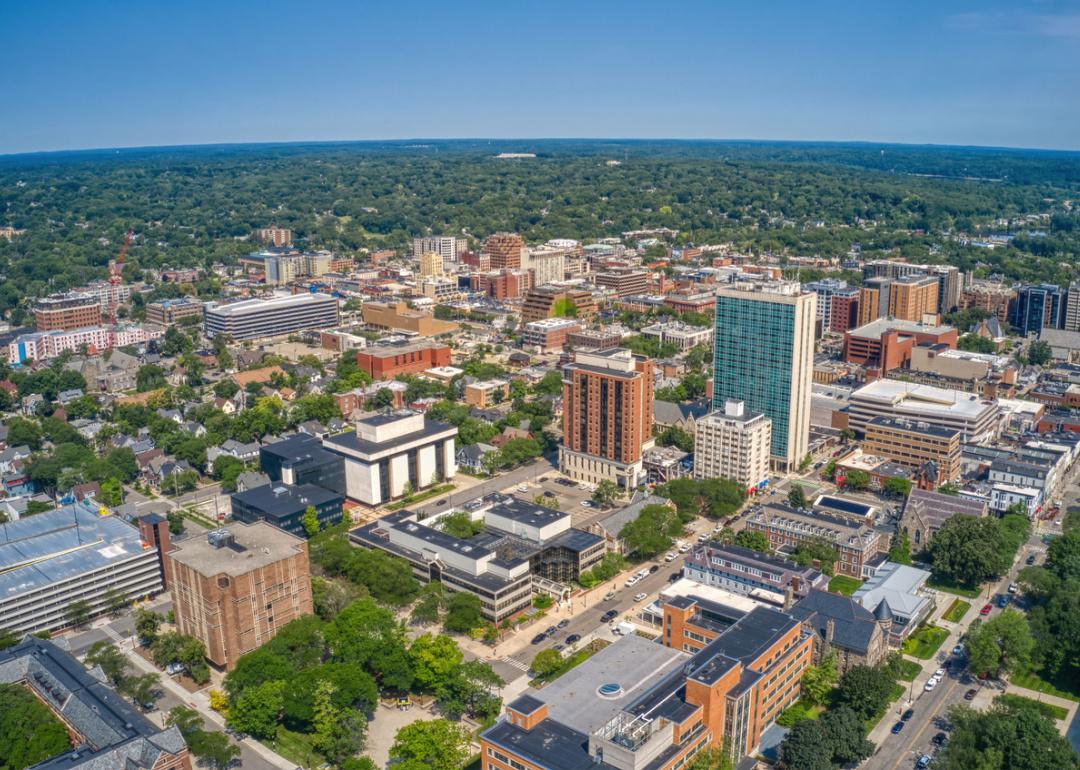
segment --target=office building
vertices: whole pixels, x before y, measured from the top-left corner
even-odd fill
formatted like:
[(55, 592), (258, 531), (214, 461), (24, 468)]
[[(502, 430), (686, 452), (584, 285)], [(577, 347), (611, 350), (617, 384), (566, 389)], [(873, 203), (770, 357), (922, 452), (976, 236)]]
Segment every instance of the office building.
[(640, 335), (655, 339), (662, 345), (673, 345), (680, 351), (685, 351), (698, 345), (708, 345), (711, 341), (713, 331), (706, 327), (695, 327), (676, 321), (669, 321), (649, 325), (641, 329)]
[(776, 469), (785, 470), (797, 467), (809, 451), (809, 432), (816, 307), (816, 294), (800, 291), (799, 283), (768, 283), (720, 289), (716, 297), (713, 392), (713, 408), (722, 410), (728, 399), (743, 401), (748, 412), (765, 414), (771, 421), (771, 462)]
[(786, 505), (768, 504), (750, 515), (746, 522), (747, 530), (763, 532), (769, 539), (771, 549), (789, 552), (804, 542), (827, 542), (837, 550), (839, 557), (834, 567), (836, 574), (843, 574), (862, 579), (868, 576), (863, 570), (877, 554), (887, 552), (890, 538), (860, 520), (800, 512)]
[(226, 304), (208, 303), (205, 309), (205, 335), (211, 339), (218, 334), (228, 335), (234, 340), (244, 340), (280, 336), (304, 330), (329, 328), (339, 325), (339, 304), (337, 299), (327, 294), (305, 292), (292, 295), (278, 296), (266, 299), (250, 299)]
[(322, 442), (325, 449), (343, 458), (345, 462), (346, 495), (349, 499), (369, 505), (380, 505), (402, 496), (409, 489), (415, 492), (450, 479), (456, 474), (455, 441), (457, 430), (455, 426), (425, 419), (422, 414), (403, 411), (390, 414), (372, 415), (355, 421), (355, 431), (325, 437)]
[(420, 257), (425, 254), (434, 253), (441, 255), (444, 264), (457, 261), (459, 255), (467, 249), (467, 238), (452, 236), (421, 236), (412, 238), (412, 253), (414, 257)]
[(803, 567), (781, 556), (772, 556), (735, 545), (727, 545), (714, 541), (695, 546), (686, 557), (683, 569), (683, 576), (703, 585), (714, 586), (736, 593), (781, 606), (788, 600), (788, 591), (794, 599), (805, 597), (815, 587), (825, 589), (830, 578), (811, 566)]
[(648, 271), (623, 268), (596, 273), (595, 282), (597, 286), (607, 289), (617, 297), (621, 298), (629, 296), (642, 295), (648, 293), (649, 275)]
[(958, 330), (952, 327), (891, 318), (880, 318), (845, 333), (842, 357), (845, 362), (876, 369), (882, 373), (905, 367), (909, 364), (915, 347), (922, 344), (941, 345), (954, 349), (958, 342)]
[(664, 304), (679, 313), (690, 312), (712, 313), (715, 308), (715, 293), (710, 290), (684, 289), (673, 292), (665, 297)]
[(373, 327), (393, 331), (410, 333), (425, 337), (453, 333), (459, 330), (459, 325), (454, 322), (436, 319), (432, 314), (409, 308), (405, 302), (383, 302), (365, 301), (362, 308), (362, 318), (364, 323)]
[(762, 413), (748, 413), (743, 402), (729, 399), (721, 410), (715, 411), (697, 420), (694, 429), (694, 477), (698, 479), (723, 478), (734, 480), (746, 491), (755, 490), (768, 481), (771, 446), (771, 420)]
[(522, 258), (525, 247), (524, 241), (519, 234), (501, 232), (490, 235), (484, 242), (482, 249), (483, 253), (487, 254), (490, 260), (490, 266), (492, 270), (512, 269), (516, 270), (522, 268)]
[(521, 315), (522, 321), (526, 323), (552, 317), (571, 316), (585, 324), (597, 315), (597, 306), (591, 291), (579, 288), (552, 286), (540, 286), (529, 290), (525, 295), (522, 306)]
[(162, 336), (164, 330), (133, 325), (101, 326), (33, 333), (19, 336), (8, 344), (8, 360), (12, 363), (25, 363), (30, 360), (39, 361), (48, 360), (68, 351), (79, 351), (84, 348), (92, 355), (117, 347), (142, 344)]
[(1039, 334), (1043, 328), (1062, 329), (1066, 320), (1066, 292), (1056, 285), (1050, 284), (1040, 284), (1021, 287), (1013, 304), (1013, 315), (1009, 322), (1022, 335)]
[(195, 317), (202, 318), (204, 305), (201, 301), (188, 297), (162, 300), (146, 304), (146, 319), (147, 323), (162, 327), (168, 327), (187, 317)]
[(532, 286), (532, 275), (528, 270), (506, 268), (470, 275), (470, 287), (471, 291), (488, 296), (498, 301), (521, 298)]
[[(0, 652), (0, 684), (25, 687), (65, 726), (71, 747), (33, 766), (33, 770), (193, 770), (190, 753), (178, 726), (158, 727), (128, 701), (89, 670), (66, 649), (50, 641), (30, 636)], [(24, 715), (5, 715), (17, 720)]]
[(842, 428), (848, 427), (861, 435), (865, 433), (867, 424), (876, 417), (896, 417), (960, 431), (962, 441), (976, 443), (992, 438), (1000, 431), (1000, 409), (995, 401), (985, 399), (975, 394), (894, 380), (876, 380), (854, 391), (849, 398), (847, 409), (834, 413), (833, 427)]
[(319, 277), (331, 271), (333, 256), (330, 251), (304, 252), (290, 249), (274, 250), (261, 254), (265, 275), (265, 279), (268, 284), (281, 286), (291, 283), (301, 278), (310, 278)]
[(320, 530), (339, 523), (342, 519), (343, 504), (345, 499), (343, 495), (313, 484), (294, 485), (277, 482), (267, 484), (232, 494), (230, 498), (232, 515), (235, 520), (249, 524), (263, 521), (295, 536), (306, 539), (308, 535), (303, 518), (309, 506), (315, 510)]
[(462, 297), (462, 288), (457, 281), (446, 278), (428, 278), (418, 281), (418, 288), (423, 295), (432, 299), (437, 303), (445, 303), (454, 301)]
[(55, 510), (9, 522), (0, 527), (0, 626), (17, 634), (62, 630), (73, 625), (68, 612), (71, 604), (80, 600), (89, 603), (91, 618), (110, 612), (110, 599), (114, 591), (131, 602), (163, 591), (158, 550), (150, 540), (144, 540), (138, 529), (87, 499)]
[(231, 670), (241, 656), (261, 646), (274, 637), (284, 625), (313, 611), (309, 560), (306, 541), (259, 520), (252, 524), (235, 523), (177, 543), (164, 559), (178, 630), (201, 640), (206, 647), (208, 659), (219, 668)]
[(882, 416), (874, 418), (866, 424), (865, 437), (862, 448), (865, 453), (883, 458), (913, 470), (919, 470), (928, 462), (933, 462), (936, 470), (936, 485), (955, 482), (961, 476), (961, 435), (958, 430), (900, 418)]
[(102, 316), (100, 304), (96, 297), (88, 293), (70, 292), (69, 293), (53, 294), (36, 300), (33, 305), (35, 328), (40, 332), (59, 330), (68, 330), (101, 325)]
[[(313, 485), (342, 495), (346, 494), (344, 460), (339, 456), (324, 449), (318, 439), (303, 433), (297, 433), (287, 438), (258, 448), (260, 468), (273, 483), (298, 486)], [(345, 414), (351, 413), (356, 407), (355, 401), (350, 409), (341, 411)]]
[(431, 368), (449, 366), (451, 362), (451, 347), (429, 340), (418, 340), (411, 342), (374, 345), (356, 351), (356, 358), (359, 368), (367, 373), (376, 381), (390, 380), (399, 375), (416, 374)]
[(444, 258), (441, 253), (434, 251), (430, 251), (419, 254), (420, 272), (420, 276), (424, 278), (432, 278), (444, 276)]
[(522, 329), (521, 339), (523, 348), (542, 353), (562, 350), (566, 345), (570, 336), (581, 331), (581, 325), (576, 319), (566, 318), (546, 318), (540, 320), (527, 323)]
[(525, 266), (532, 274), (533, 278), (532, 285), (539, 286), (561, 281), (565, 278), (566, 249), (547, 246), (539, 246), (526, 249), (526, 259)]
[(629, 350), (618, 348), (599, 352), (577, 352), (574, 362), (563, 369), (563, 443), (560, 449), (560, 470), (573, 478), (593, 484), (605, 479), (616, 482), (624, 490), (634, 489), (643, 479), (642, 452), (652, 446), (653, 362), (648, 358), (633, 355)]
[(608, 350), (620, 346), (623, 334), (619, 331), (607, 329), (587, 329), (569, 333), (566, 341), (569, 346), (575, 350), (596, 351)]
[(260, 228), (255, 230), (255, 239), (264, 245), (274, 247), (292, 247), (292, 229), (276, 227), (268, 227), (266, 228)]
[(846, 281), (826, 278), (813, 282), (803, 284), (803, 290), (814, 292), (817, 296), (816, 316), (822, 327), (823, 332), (843, 333), (856, 324), (859, 292), (858, 288), (849, 286)]
[(662, 603), (664, 636), (660, 645), (632, 634), (607, 647), (576, 668), (572, 677), (563, 677), (540, 689), (529, 689), (508, 703), (498, 722), (480, 734), (481, 770), (517, 770), (524, 767), (552, 770), (674, 770), (689, 766), (698, 754), (708, 749), (728, 747), (737, 761), (756, 751), (763, 733), (800, 694), (802, 674), (811, 662), (813, 639), (798, 620), (779, 610), (756, 606), (751, 609), (692, 596), (679, 596)]

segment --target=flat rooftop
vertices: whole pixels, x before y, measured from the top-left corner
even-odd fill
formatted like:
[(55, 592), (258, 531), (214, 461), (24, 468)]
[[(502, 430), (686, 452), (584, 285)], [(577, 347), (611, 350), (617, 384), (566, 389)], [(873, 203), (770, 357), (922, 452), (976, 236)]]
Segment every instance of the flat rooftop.
[(917, 433), (938, 438), (949, 439), (960, 435), (960, 431), (930, 424), (926, 422), (893, 417), (881, 416), (874, 418), (867, 423), (870, 425), (913, 433)]
[(294, 555), (304, 548), (303, 540), (263, 521), (250, 524), (234, 522), (225, 527), (233, 535), (237, 548), (212, 546), (204, 534), (175, 544), (174, 550), (168, 555), (171, 559), (188, 566), (204, 576), (226, 574), (234, 577), (277, 562)]
[(862, 402), (873, 402), (890, 407), (905, 408), (932, 416), (976, 419), (997, 406), (994, 401), (984, 399), (978, 395), (932, 386), (887, 379), (880, 379), (854, 390), (848, 401), (853, 406)]
[(330, 490), (311, 484), (306, 484), (295, 486), (277, 482), (274, 482), (233, 494), (232, 498), (247, 506), (254, 508), (275, 519), (292, 514), (309, 506), (319, 506), (336, 501), (343, 502), (345, 497)]
[(878, 340), (884, 334), (889, 331), (896, 331), (909, 334), (920, 334), (941, 335), (955, 330), (954, 326), (926, 324), (908, 320), (888, 318), (879, 318), (864, 325), (848, 331), (848, 335), (854, 337)]
[(241, 316), (271, 310), (282, 310), (320, 304), (337, 304), (337, 300), (333, 297), (326, 294), (305, 292), (293, 295), (250, 299), (216, 306), (205, 310), (209, 314), (224, 316)]

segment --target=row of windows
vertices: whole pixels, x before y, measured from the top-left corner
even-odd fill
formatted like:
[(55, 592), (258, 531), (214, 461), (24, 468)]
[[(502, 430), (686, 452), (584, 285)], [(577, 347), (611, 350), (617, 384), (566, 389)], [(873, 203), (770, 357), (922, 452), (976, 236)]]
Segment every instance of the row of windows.
[(490, 747), (487, 750), (488, 756), (516, 770), (530, 770), (524, 764)]

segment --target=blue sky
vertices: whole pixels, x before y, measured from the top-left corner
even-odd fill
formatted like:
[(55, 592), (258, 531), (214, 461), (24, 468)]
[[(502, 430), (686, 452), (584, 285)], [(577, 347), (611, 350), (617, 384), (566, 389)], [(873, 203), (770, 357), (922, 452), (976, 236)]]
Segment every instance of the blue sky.
[(501, 2), (382, 0), (265, 2), (4, 0), (0, 4), (5, 43), (0, 48), (0, 153), (77, 148), (206, 143), (434, 137), (698, 137), (752, 139), (856, 140), (1080, 149), (1080, 0), (935, 1), (759, 0), (741, 2), (505, 0)]

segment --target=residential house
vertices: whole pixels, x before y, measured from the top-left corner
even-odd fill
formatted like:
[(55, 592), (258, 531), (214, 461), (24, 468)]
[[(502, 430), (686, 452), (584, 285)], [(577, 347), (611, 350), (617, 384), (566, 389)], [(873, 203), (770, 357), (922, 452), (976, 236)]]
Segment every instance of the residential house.
[(58, 392), (56, 400), (62, 405), (67, 405), (85, 395), (84, 391), (80, 388), (76, 388)]
[(460, 447), (457, 451), (456, 460), (459, 467), (471, 473), (481, 473), (485, 471), (483, 460), (489, 454), (498, 451), (496, 447), (485, 443), (476, 443)]
[(14, 447), (10, 447), (0, 452), (0, 474), (7, 474), (16, 470), (21, 464), (21, 462), (27, 460), (31, 455), (31, 451), (28, 445), (19, 445)]

